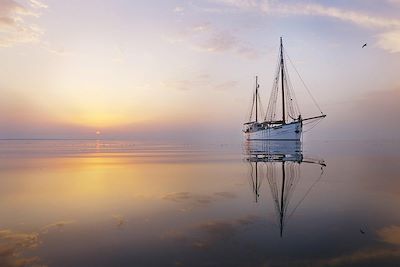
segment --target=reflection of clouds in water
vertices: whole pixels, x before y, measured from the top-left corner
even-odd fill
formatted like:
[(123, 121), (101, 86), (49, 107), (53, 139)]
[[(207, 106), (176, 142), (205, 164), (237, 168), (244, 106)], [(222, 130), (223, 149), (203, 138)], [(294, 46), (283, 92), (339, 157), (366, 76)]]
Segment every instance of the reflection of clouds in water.
[[(320, 260), (315, 262), (315, 266), (347, 266), (351, 265), (362, 266), (399, 266), (400, 258), (400, 226), (394, 226), (392, 225), (378, 230), (377, 233), (381, 240), (388, 244), (395, 245), (390, 247), (382, 248), (369, 248), (352, 252), (352, 253), (345, 254), (335, 257)], [(376, 265), (373, 264), (375, 261)]]
[(125, 225), (126, 221), (124, 216), (122, 215), (120, 215), (116, 214), (118, 215), (114, 215), (111, 217), (115, 220), (116, 226), (116, 227), (120, 229)]
[(216, 192), (215, 195), (218, 196), (225, 198), (232, 199), (236, 198), (237, 196), (237, 195), (231, 192)]
[(42, 228), (40, 232), (43, 234), (45, 234), (49, 232), (49, 230), (54, 229), (58, 229), (56, 230), (62, 231), (65, 226), (71, 224), (76, 223), (73, 221), (60, 221), (50, 224), (47, 225)]
[(0, 267), (23, 267), (27, 266), (34, 267), (46, 267), (41, 262), (40, 258), (36, 256), (24, 256), (23, 254), (28, 251), (37, 248), (41, 244), (40, 237), (41, 235), (46, 234), (52, 229), (56, 229), (61, 230), (66, 225), (74, 223), (73, 221), (61, 221), (49, 224), (41, 228), (40, 231), (28, 233), (12, 231), (7, 229), (3, 230), (0, 230)]
[[(394, 248), (392, 249), (367, 249), (358, 251), (348, 254), (341, 255), (337, 257), (315, 261), (315, 264), (312, 265), (318, 267), (329, 266), (376, 266), (398, 266), (397, 264), (400, 258), (400, 248)], [(310, 261), (306, 262), (308, 263), (298, 264), (295, 266), (309, 266)], [(375, 261), (376, 265), (373, 265)]]
[(181, 202), (188, 201), (202, 205), (203, 204), (209, 204), (212, 202), (212, 198), (210, 196), (206, 195), (196, 195), (189, 192), (175, 192), (173, 193), (169, 193), (165, 195), (162, 197), (163, 199), (177, 202)]
[(224, 239), (233, 236), (236, 230), (234, 224), (228, 221), (218, 220), (214, 221), (209, 221), (201, 224), (196, 228), (207, 234), (213, 237), (217, 237), (217, 239)]
[(10, 230), (0, 230), (0, 266), (5, 267), (20, 267), (29, 266), (34, 267), (45, 266), (40, 264), (40, 259), (37, 257), (26, 257), (21, 254), (26, 250), (36, 248), (39, 244), (39, 233), (28, 233), (14, 232)]
[(392, 225), (393, 226), (386, 227), (381, 229), (377, 231), (378, 236), (384, 241), (387, 243), (396, 245), (400, 245), (400, 226), (396, 226)]
[(188, 238), (182, 231), (171, 229), (169, 230), (168, 230), (162, 234), (161, 239), (164, 240), (182, 241), (187, 241)]
[(237, 224), (245, 226), (245, 225), (249, 225), (255, 223), (258, 219), (259, 221), (260, 217), (255, 215), (248, 215), (241, 217), (236, 220)]
[[(162, 195), (162, 199), (176, 202), (188, 203), (192, 205), (193, 206), (203, 206), (208, 205), (221, 199), (232, 199), (237, 197), (235, 193), (229, 192), (217, 192), (213, 194), (208, 195), (204, 194), (193, 194), (189, 192), (172, 192), (174, 193), (169, 193), (163, 196)], [(182, 211), (188, 211), (192, 209), (194, 207), (189, 207), (191, 208), (186, 208), (180, 210)]]
[(248, 215), (239, 218), (235, 220), (211, 220), (200, 223), (192, 226), (188, 228), (185, 232), (181, 230), (174, 230), (174, 229), (166, 231), (161, 237), (162, 240), (171, 241), (182, 242), (189, 246), (193, 248), (200, 249), (207, 249), (219, 242), (232, 238), (247, 225), (255, 223), (261, 218), (254, 215)]
[(33, 248), (37, 246), (39, 238), (39, 234), (37, 233), (24, 233), (14, 232), (10, 230), (1, 230), (0, 233), (0, 240), (5, 241), (16, 244), (23, 247), (29, 248)]

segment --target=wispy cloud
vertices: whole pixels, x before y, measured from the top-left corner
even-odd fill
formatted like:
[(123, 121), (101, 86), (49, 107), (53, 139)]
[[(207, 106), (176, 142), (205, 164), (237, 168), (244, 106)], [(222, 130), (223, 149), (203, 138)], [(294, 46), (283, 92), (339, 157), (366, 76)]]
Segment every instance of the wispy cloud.
[(231, 52), (249, 59), (253, 59), (259, 54), (258, 50), (234, 34), (229, 30), (219, 27), (212, 23), (208, 22), (201, 23), (198, 23), (187, 26), (188, 25), (183, 26), (179, 31), (171, 36), (165, 38), (171, 43), (185, 42), (195, 51), (215, 53)]
[(388, 31), (378, 35), (378, 39), (377, 44), (379, 47), (392, 53), (396, 53), (400, 52), (400, 29), (398, 30)]
[(30, 20), (40, 17), (40, 10), (48, 6), (37, 0), (31, 0), (22, 4), (13, 0), (0, 0), (0, 47), (10, 47), (20, 43), (31, 43), (38, 42), (43, 34), (43, 30)]
[(225, 91), (234, 88), (238, 85), (238, 81), (215, 81), (210, 75), (206, 74), (199, 74), (197, 75), (191, 75), (193, 76), (186, 79), (169, 80), (162, 82), (161, 85), (166, 88), (184, 91), (200, 89), (202, 90), (206, 90)]
[(221, 52), (231, 50), (233, 49), (237, 42), (237, 39), (232, 35), (228, 32), (220, 31), (222, 32), (215, 32), (210, 35), (206, 40), (200, 43), (196, 46), (198, 49), (210, 52)]
[(30, 5), (35, 8), (48, 8), (48, 5), (38, 0), (30, 0)]
[(236, 81), (225, 81), (227, 82), (223, 82), (215, 85), (214, 89), (218, 91), (224, 91), (231, 90), (233, 88), (237, 87), (239, 83)]
[[(322, 5), (320, 4), (307, 2), (293, 3), (288, 4), (280, 1), (268, 0), (212, 0), (215, 3), (246, 12), (254, 12), (277, 16), (317, 16), (335, 19), (345, 22), (351, 23), (358, 26), (367, 28), (378, 32), (379, 34), (376, 35), (378, 48), (379, 47), (389, 52), (400, 52), (400, 19), (373, 15), (358, 11)], [(400, 1), (398, 0), (388, 0), (387, 2), (397, 5)]]
[(266, 4), (271, 1), (257, 0), (213, 0), (215, 3), (229, 6), (245, 10), (258, 9), (262, 6), (266, 5)]
[(176, 13), (179, 13), (180, 14), (184, 12), (184, 8), (181, 6), (176, 6), (173, 11)]
[(388, 0), (386, 1), (394, 5), (400, 5), (400, 0)]
[(379, 17), (371, 15), (356, 11), (346, 10), (334, 7), (329, 7), (318, 4), (278, 4), (276, 5), (268, 5), (269, 8), (263, 9), (266, 12), (277, 13), (285, 15), (305, 15), (320, 16), (329, 17), (344, 21), (353, 23), (364, 27), (375, 28), (383, 28), (400, 27), (400, 20), (396, 19), (392, 19), (384, 17)]

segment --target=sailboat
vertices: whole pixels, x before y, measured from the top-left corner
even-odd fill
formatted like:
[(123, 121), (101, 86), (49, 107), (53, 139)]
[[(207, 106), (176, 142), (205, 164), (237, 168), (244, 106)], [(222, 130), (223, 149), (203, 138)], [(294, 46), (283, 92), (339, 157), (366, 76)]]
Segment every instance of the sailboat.
[[(265, 117), (263, 121), (259, 122), (260, 108), (260, 100), (258, 78), (256, 75), (255, 90), (253, 94), (253, 98), (249, 121), (244, 124), (244, 128), (243, 130), (246, 140), (300, 140), (303, 132), (303, 125), (307, 122), (318, 122), (326, 116), (321, 110), (306, 86), (305, 86), (315, 104), (318, 108), (321, 114), (317, 116), (303, 118), (298, 105), (296, 101), (295, 96), (288, 74), (286, 66), (284, 49), (281, 36), (280, 41), (280, 50), (276, 73)], [(277, 109), (278, 95), (281, 95), (280, 105), (281, 103), (281, 118), (277, 119)], [(253, 120), (253, 113), (255, 117)]]
[[(302, 152), (300, 141), (276, 142), (278, 141), (256, 141), (245, 143), (245, 150), (246, 160), (251, 164), (250, 181), (255, 198), (255, 202), (258, 202), (260, 195), (260, 188), (263, 181), (267, 178), (274, 204), (280, 236), (282, 237), (287, 220), (294, 212), (315, 185), (322, 177), (323, 169), (326, 165), (324, 160), (305, 157)], [(321, 172), (319, 177), (314, 182), (297, 204), (289, 211), (289, 205), (293, 195), (294, 190), (300, 179), (300, 166), (302, 163), (315, 164), (321, 166)]]

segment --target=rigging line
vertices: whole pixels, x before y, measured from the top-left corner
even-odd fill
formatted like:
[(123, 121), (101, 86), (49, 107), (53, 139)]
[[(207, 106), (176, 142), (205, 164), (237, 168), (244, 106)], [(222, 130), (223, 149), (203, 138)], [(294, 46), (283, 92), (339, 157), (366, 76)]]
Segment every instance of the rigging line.
[(259, 107), (259, 113), (261, 116), (259, 117), (263, 118), (264, 116), (263, 117), (264, 113), (264, 109), (261, 99), (260, 94), (258, 94), (258, 95), (257, 99), (258, 97)]
[(270, 98), (268, 103), (267, 112), (265, 120), (267, 120), (267, 116), (269, 120), (273, 120), (275, 116), (276, 110), (277, 91), (279, 90), (278, 85), (280, 77), (280, 75), (279, 74), (281, 65), (280, 64), (280, 57), (278, 56), (276, 60), (276, 63), (274, 81), (272, 87)]
[[(252, 100), (251, 107), (250, 111), (249, 122), (251, 122), (253, 116), (253, 112), (254, 108), (257, 95), (256, 94), (257, 90), (254, 90)], [(255, 113), (257, 112), (256, 110)]]
[(298, 104), (297, 100), (293, 87), (292, 83), (290, 79), (289, 74), (287, 67), (287, 65), (285, 65), (286, 73), (288, 74), (286, 74), (288, 78), (289, 88), (290, 92), (291, 90), (291, 95), (293, 99), (292, 101), (293, 101), (295, 105), (295, 109), (297, 109), (297, 114), (295, 115), (300, 115), (301, 113), (300, 108)]
[(293, 99), (291, 89), (291, 84), (289, 75), (286, 65), (284, 67), (284, 71), (285, 77), (284, 75), (285, 91), (285, 96), (286, 100), (285, 103), (288, 111), (287, 115), (290, 117), (295, 117), (296, 115), (295, 108), (293, 104)]
[(314, 122), (322, 120), (322, 118), (314, 118), (312, 119), (307, 119), (304, 123), (303, 121), (303, 125), (306, 125), (316, 123)]
[(289, 86), (290, 83), (289, 83), (287, 79), (285, 79), (287, 89), (286, 92), (286, 100), (288, 108), (288, 112), (289, 111), (287, 115), (293, 119), (293, 117), (296, 117), (296, 113), (295, 106), (293, 104), (293, 98), (292, 94), (291, 89)]
[(311, 126), (312, 127), (304, 131), (304, 133), (309, 131), (318, 125), (322, 120), (323, 119), (319, 119), (315, 124)]
[(274, 80), (271, 91), (270, 98), (268, 104), (267, 111), (265, 117), (265, 121), (267, 121), (267, 116), (268, 118), (268, 120), (272, 120), (274, 116), (276, 103), (277, 94), (279, 78), (280, 65), (279, 61), (279, 57), (278, 56), (276, 64)]
[(277, 185), (275, 175), (275, 166), (273, 163), (268, 170), (269, 170), (269, 174), (267, 177), (268, 183), (270, 184), (271, 194), (272, 195), (275, 206), (275, 212), (279, 214), (280, 212), (280, 204), (278, 200), (279, 197)]
[(253, 112), (255, 100), (255, 93), (253, 93), (252, 103), (251, 108), (249, 122), (251, 121), (253, 116)]
[(324, 171), (324, 170), (323, 168), (319, 177), (311, 186), (303, 197), (299, 202), (294, 209), (290, 214), (288, 218), (290, 219), (291, 217), (297, 209), (308, 195), (316, 184), (322, 179)]
[(288, 207), (289, 203), (293, 196), (293, 193), (299, 180), (299, 174), (298, 167), (300, 166), (294, 165), (297, 163), (289, 162), (291, 163), (289, 166), (289, 178), (287, 182), (286, 188), (288, 188), (288, 190), (286, 192), (287, 195), (285, 196), (286, 200), (285, 205), (285, 211)]
[(252, 188), (253, 191), (254, 186), (253, 171), (253, 165), (250, 160), (249, 164), (250, 162), (250, 179), (248, 180), (249, 184)]
[(293, 67), (303, 84), (313, 101), (315, 105), (316, 105), (322, 115), (323, 113), (320, 107), (311, 93), (311, 92), (307, 86), (297, 70), (288, 54), (287, 54), (285, 50), (284, 52), (285, 54), (289, 60), (289, 61)]
[(259, 184), (258, 188), (260, 189), (263, 183), (264, 179), (265, 173), (262, 167), (262, 165), (260, 165), (260, 169), (259, 174), (260, 172)]

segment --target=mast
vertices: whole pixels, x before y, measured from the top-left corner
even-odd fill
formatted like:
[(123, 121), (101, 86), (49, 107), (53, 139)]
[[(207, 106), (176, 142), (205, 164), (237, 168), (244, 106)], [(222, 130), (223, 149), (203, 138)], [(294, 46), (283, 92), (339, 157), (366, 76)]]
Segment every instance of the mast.
[(280, 37), (280, 48), (281, 66), (281, 78), (282, 96), (282, 123), (285, 124), (285, 101), (284, 84), (284, 65), (283, 50), (282, 37)]
[(256, 198), (255, 200), (257, 203), (258, 199), (258, 163), (256, 160), (255, 167), (256, 176), (255, 191)]
[(255, 106), (256, 120), (254, 121), (258, 122), (258, 82), (257, 84), (258, 80), (258, 78), (256, 75), (256, 87), (255, 100), (255, 104), (256, 104)]
[(286, 162), (282, 161), (282, 178), (281, 193), (281, 197), (280, 214), (280, 234), (281, 238), (283, 234), (284, 220), (284, 211), (285, 213), (284, 206), (284, 199), (285, 181), (286, 176), (285, 173), (285, 163)]

